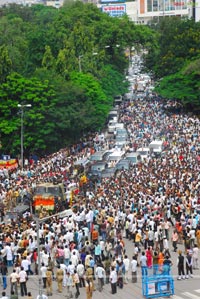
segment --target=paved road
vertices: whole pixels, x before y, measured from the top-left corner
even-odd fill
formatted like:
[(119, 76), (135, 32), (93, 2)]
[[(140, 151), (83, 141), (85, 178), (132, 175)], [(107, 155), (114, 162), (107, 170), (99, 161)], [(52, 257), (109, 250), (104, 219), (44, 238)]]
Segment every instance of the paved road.
[[(175, 295), (171, 298), (176, 299), (200, 299), (200, 270), (194, 270), (194, 277), (186, 280), (177, 281), (177, 266), (176, 268), (177, 253), (172, 252), (172, 256), (171, 259), (173, 263), (172, 269), (172, 273), (174, 277)], [(138, 269), (138, 283), (134, 284), (130, 282), (126, 284), (123, 289), (118, 289), (117, 294), (115, 294), (115, 298), (136, 299), (143, 299), (142, 292), (142, 285), (140, 273), (140, 269)], [(38, 292), (38, 276), (30, 276), (27, 285), (28, 289), (32, 294), (34, 299), (36, 299)], [(106, 299), (114, 297), (110, 291), (110, 284), (106, 285), (101, 293), (96, 290), (93, 294), (93, 298), (98, 299), (102, 299), (102, 298)], [(54, 280), (53, 285), (53, 296), (48, 297), (54, 299), (62, 299), (66, 298), (66, 289), (64, 289), (62, 294), (57, 292), (57, 284)], [(133, 252), (133, 243), (129, 241), (125, 240), (128, 257), (131, 259)], [(86, 297), (85, 289), (81, 287), (79, 299), (85, 299)], [(7, 294), (11, 293), (10, 292), (10, 288), (8, 286), (7, 290)], [(183, 245), (179, 245), (179, 249), (183, 249)], [(10, 267), (9, 272), (13, 271)], [(20, 299), (24, 297), (19, 296)], [(130, 276), (130, 280), (131, 282), (131, 274)]]

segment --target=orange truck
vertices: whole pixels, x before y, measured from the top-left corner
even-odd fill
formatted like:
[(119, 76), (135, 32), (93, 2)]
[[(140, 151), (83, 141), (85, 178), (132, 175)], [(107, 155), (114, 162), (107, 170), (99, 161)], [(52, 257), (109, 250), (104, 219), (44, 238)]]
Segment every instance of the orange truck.
[(66, 198), (65, 193), (64, 185), (62, 183), (58, 184), (48, 183), (41, 183), (36, 186), (33, 197), (33, 207), (36, 213), (37, 212), (41, 209), (41, 207), (47, 211), (53, 211), (55, 208), (55, 203), (56, 205), (55, 199), (59, 200), (57, 201), (62, 201), (64, 202)]

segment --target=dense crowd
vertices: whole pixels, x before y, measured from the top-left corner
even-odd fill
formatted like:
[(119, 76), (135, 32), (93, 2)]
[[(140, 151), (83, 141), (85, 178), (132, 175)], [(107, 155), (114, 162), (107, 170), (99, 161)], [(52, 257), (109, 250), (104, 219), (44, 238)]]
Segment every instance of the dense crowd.
[[(154, 274), (166, 272), (164, 265), (170, 265), (170, 241), (174, 251), (178, 251), (177, 259), (178, 279), (189, 278), (193, 273), (193, 269), (199, 269), (198, 254), (200, 246), (200, 173), (199, 169), (200, 159), (200, 119), (196, 116), (182, 112), (177, 107), (176, 102), (166, 102), (161, 99), (142, 99), (132, 102), (124, 102), (120, 108), (120, 120), (125, 123), (130, 136), (130, 144), (125, 147), (125, 151), (131, 151), (148, 145), (151, 141), (156, 139), (163, 140), (164, 149), (160, 157), (154, 157), (152, 153), (143, 161), (133, 165), (129, 171), (121, 170), (115, 177), (101, 180), (101, 184), (95, 185), (88, 184), (84, 192), (77, 194), (76, 213), (68, 217), (53, 217), (46, 221), (40, 223), (39, 231), (40, 249), (40, 268), (38, 267), (37, 234), (36, 224), (31, 214), (27, 213), (18, 219), (5, 223), (3, 209), (1, 209), (0, 240), (1, 251), (0, 255), (2, 280), (4, 291), (10, 282), (11, 287), (11, 294), (10, 298), (15, 299), (18, 283), (21, 296), (27, 296), (28, 276), (41, 274), (43, 287), (49, 297), (53, 294), (52, 281), (56, 279), (58, 291), (63, 292), (70, 298), (75, 288), (75, 298), (79, 296), (81, 287), (85, 287), (88, 299), (92, 298), (92, 294), (95, 289), (94, 279), (98, 281), (97, 288), (102, 291), (104, 283), (111, 283), (111, 294), (117, 293), (117, 287), (121, 288), (130, 281), (129, 272), (133, 283), (137, 282), (138, 267), (140, 264), (143, 276), (146, 268), (154, 268)], [(36, 161), (32, 159), (26, 162), (23, 170), (19, 168), (11, 171), (4, 169), (0, 170), (0, 204), (9, 211), (23, 200), (30, 200), (34, 188), (38, 182), (53, 181), (64, 181), (66, 187), (72, 183), (78, 186), (79, 181), (73, 175), (75, 168), (74, 164), (76, 160), (91, 156), (96, 148), (100, 149), (112, 146), (113, 142), (108, 139), (106, 143), (98, 141), (98, 134), (83, 138), (78, 144)], [(133, 254), (131, 258), (127, 256), (125, 242), (125, 238), (133, 243)], [(179, 244), (184, 244), (185, 252), (179, 250)], [(8, 267), (13, 267), (13, 272), (8, 276)]]

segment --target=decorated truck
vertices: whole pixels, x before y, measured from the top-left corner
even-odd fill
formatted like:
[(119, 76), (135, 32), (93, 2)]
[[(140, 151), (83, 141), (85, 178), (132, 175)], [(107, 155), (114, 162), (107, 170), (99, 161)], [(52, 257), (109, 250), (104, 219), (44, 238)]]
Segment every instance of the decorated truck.
[[(63, 211), (72, 207), (74, 203), (74, 199), (77, 194), (79, 193), (79, 189), (75, 186), (74, 185), (70, 186), (71, 185), (68, 186), (66, 191), (63, 183), (56, 184), (50, 183), (41, 183), (36, 186), (33, 197), (33, 212), (39, 214), (41, 218), (42, 217), (48, 216), (50, 214), (57, 212)], [(69, 193), (69, 198), (67, 195), (68, 191)]]
[(48, 183), (41, 183), (36, 186), (33, 197), (33, 208), (35, 212), (41, 212), (41, 210), (48, 212), (56, 210), (56, 205), (65, 205), (66, 199), (64, 186), (62, 183), (58, 184)]

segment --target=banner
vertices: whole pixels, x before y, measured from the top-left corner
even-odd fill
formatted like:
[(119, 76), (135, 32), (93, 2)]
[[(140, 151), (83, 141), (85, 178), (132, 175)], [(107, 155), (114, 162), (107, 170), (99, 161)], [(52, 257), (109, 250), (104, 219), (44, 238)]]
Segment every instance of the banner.
[(9, 160), (0, 160), (0, 169), (6, 168), (9, 169), (13, 169), (18, 167), (18, 164), (16, 159), (11, 159)]
[(113, 17), (119, 17), (125, 14), (126, 12), (126, 6), (125, 4), (121, 4), (117, 5), (113, 4), (115, 5), (108, 5), (102, 6), (102, 12), (104, 12), (108, 14)]

